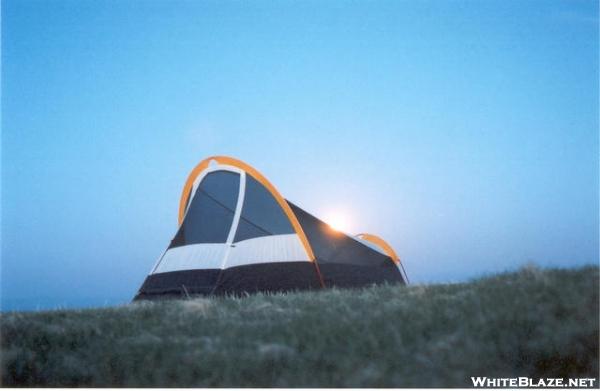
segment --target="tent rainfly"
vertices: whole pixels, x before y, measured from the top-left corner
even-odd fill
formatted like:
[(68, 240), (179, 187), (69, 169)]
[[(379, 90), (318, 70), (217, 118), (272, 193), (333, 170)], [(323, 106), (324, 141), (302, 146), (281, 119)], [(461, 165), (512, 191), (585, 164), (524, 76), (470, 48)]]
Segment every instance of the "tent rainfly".
[(258, 292), (276, 292), (333, 287), (357, 287), (384, 282), (406, 284), (408, 280), (400, 260), (392, 248), (383, 240), (375, 235), (363, 234), (352, 237), (333, 229), (327, 224), (285, 199), (265, 177), (249, 165), (232, 157), (214, 156), (201, 161), (191, 172), (184, 186), (179, 206), (179, 227), (167, 250), (160, 256), (133, 300), (202, 295), (236, 295)]

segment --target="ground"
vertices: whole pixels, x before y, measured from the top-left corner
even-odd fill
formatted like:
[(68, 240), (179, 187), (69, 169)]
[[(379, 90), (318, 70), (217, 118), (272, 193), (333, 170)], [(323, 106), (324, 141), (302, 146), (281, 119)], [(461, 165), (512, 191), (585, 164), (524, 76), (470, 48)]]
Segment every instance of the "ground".
[(2, 313), (0, 320), (2, 386), (85, 386), (278, 387), (472, 387), (471, 376), (504, 377), (527, 376), (531, 377), (598, 378), (599, 331), (598, 310), (599, 271), (597, 267), (546, 270), (528, 266), (520, 271), (454, 284), (370, 287), (356, 290), (333, 290), (273, 295), (256, 295), (244, 298), (218, 298), (160, 302), (141, 302), (114, 308)]

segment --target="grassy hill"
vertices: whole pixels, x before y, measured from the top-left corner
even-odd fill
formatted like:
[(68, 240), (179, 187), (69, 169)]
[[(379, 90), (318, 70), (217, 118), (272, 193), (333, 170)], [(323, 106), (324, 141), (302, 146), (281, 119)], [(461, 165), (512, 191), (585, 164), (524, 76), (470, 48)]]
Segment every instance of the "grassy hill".
[(598, 377), (599, 351), (598, 295), (599, 273), (597, 266), (570, 270), (545, 270), (529, 267), (516, 272), (455, 284), (371, 287), (359, 290), (334, 290), (277, 295), (257, 295), (241, 299), (223, 298), (138, 303), (114, 308), (0, 314), (2, 385), (88, 386), (305, 387), (398, 387), (471, 386), (470, 376), (507, 377)]

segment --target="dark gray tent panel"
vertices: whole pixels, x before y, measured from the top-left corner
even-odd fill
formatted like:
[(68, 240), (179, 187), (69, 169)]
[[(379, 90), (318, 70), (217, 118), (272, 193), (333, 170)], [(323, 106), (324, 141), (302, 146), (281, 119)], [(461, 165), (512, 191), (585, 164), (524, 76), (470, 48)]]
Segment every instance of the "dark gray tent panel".
[(403, 283), (404, 281), (400, 271), (389, 256), (381, 253), (349, 236), (334, 230), (327, 224), (289, 202), (288, 201), (298, 219), (311, 245), (322, 276), (326, 286), (349, 287), (357, 287), (375, 283)]

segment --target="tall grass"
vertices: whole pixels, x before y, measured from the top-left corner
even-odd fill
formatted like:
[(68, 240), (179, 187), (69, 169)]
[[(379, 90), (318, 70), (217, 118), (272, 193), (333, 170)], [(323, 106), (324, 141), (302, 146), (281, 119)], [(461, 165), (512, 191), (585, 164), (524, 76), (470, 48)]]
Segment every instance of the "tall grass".
[(5, 313), (0, 316), (2, 382), (4, 386), (70, 386), (319, 387), (399, 387), (472, 386), (470, 376), (505, 377), (598, 377), (598, 292), (599, 274), (597, 266), (572, 270), (542, 270), (533, 268), (458, 284), (371, 287), (358, 290), (333, 290), (276, 295), (256, 295), (245, 298), (218, 298), (160, 302), (142, 302), (115, 308), (25, 313)]

